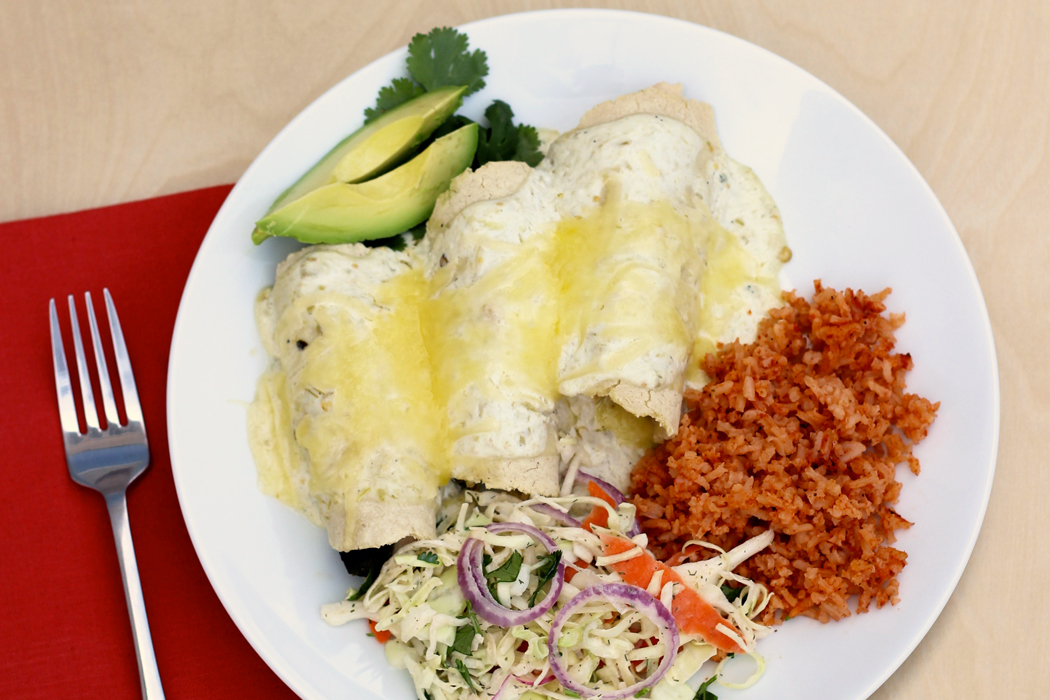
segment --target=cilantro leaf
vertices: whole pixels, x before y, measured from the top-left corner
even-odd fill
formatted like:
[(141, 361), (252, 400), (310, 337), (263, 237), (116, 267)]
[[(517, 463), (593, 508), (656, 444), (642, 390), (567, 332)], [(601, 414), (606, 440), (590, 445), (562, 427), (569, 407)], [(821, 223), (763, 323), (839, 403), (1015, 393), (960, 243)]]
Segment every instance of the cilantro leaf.
[(512, 122), (513, 112), (507, 103), (500, 100), (495, 100), (485, 111), (485, 116), (489, 123), (489, 128), (479, 131), (478, 145), (476, 159), (479, 165), (493, 161), (503, 161), (511, 159), (516, 149), (518, 138), (518, 131)]
[(720, 588), (722, 592), (730, 603), (736, 601), (742, 593), (744, 589), (743, 587), (733, 587), (723, 583)]
[(529, 607), (533, 607), (541, 591), (554, 577), (557, 573), (559, 563), (563, 552), (559, 549), (552, 553), (542, 556), (537, 559), (542, 562), (535, 570), (538, 578), (537, 586), (529, 600)]
[(383, 562), (373, 562), (372, 566), (362, 584), (354, 593), (347, 596), (347, 601), (356, 601), (362, 598), (378, 577)]
[(717, 676), (713, 676), (700, 685), (693, 699), (694, 700), (718, 700), (717, 696), (707, 688), (715, 682)]
[(423, 95), (426, 91), (423, 87), (409, 78), (395, 78), (390, 85), (381, 88), (378, 94), (375, 107), (365, 109), (365, 125), (385, 113), (416, 97)]
[(521, 161), (527, 163), (530, 167), (535, 167), (544, 157), (540, 149), (540, 139), (538, 134), (536, 128), (528, 125), (518, 125), (518, 142), (512, 160)]
[(438, 564), (439, 560), (438, 555), (434, 552), (427, 551), (421, 554), (417, 555), (417, 559), (425, 563), (434, 564)]
[(454, 642), (449, 651), (454, 651), (469, 656), (472, 654), (472, 643), (475, 635), (475, 631), (471, 623), (458, 628), (456, 633)]
[(408, 47), (407, 65), (412, 78), (428, 91), (448, 85), (468, 86), (465, 95), (472, 94), (485, 86), (484, 76), (488, 74), (487, 57), (482, 50), (468, 51), (468, 36), (448, 27), (432, 29), (427, 35), (415, 34)]
[(500, 582), (511, 582), (516, 580), (519, 574), (523, 558), (520, 552), (514, 551), (508, 559), (498, 568), (493, 571), (484, 573), (490, 585)]
[(472, 643), (475, 635), (482, 634), (479, 621), (470, 602), (467, 600), (465, 613), (460, 615), (458, 619), (466, 619), (469, 623), (458, 628), (453, 643), (448, 652), (456, 651), (467, 656), (472, 655)]
[(488, 162), (497, 161), (517, 160), (525, 162), (531, 166), (535, 166), (544, 158), (539, 149), (539, 138), (535, 128), (525, 125), (514, 126), (513, 121), (513, 112), (508, 104), (500, 100), (495, 100), (485, 111), (485, 116), (489, 123), (488, 127), (480, 130), (474, 165), (475, 169)]

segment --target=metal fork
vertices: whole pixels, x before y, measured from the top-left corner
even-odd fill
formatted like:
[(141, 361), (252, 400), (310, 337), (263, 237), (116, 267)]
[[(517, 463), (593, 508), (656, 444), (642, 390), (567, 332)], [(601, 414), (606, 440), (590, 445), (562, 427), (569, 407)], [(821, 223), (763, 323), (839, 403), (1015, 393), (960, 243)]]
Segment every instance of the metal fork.
[(127, 486), (147, 469), (149, 462), (148, 443), (134, 379), (119, 320), (108, 289), (103, 289), (127, 421), (121, 426), (90, 293), (84, 294), (107, 427), (101, 428), (80, 333), (73, 295), (68, 296), (71, 325), (87, 432), (81, 433), (54, 299), (49, 300), (50, 326), (57, 393), (67, 464), (72, 480), (98, 491), (105, 497), (114, 534), (137, 655), (143, 697), (148, 700), (163, 700), (164, 696), (151, 638), (131, 535), (125, 494)]

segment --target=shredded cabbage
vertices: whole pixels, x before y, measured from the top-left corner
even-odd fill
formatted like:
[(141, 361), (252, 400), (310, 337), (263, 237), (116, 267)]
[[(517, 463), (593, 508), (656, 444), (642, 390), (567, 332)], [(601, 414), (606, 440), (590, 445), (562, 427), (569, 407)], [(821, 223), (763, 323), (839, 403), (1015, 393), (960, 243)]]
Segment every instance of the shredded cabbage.
[[(614, 509), (603, 501), (586, 495), (522, 500), (502, 491), (466, 491), (443, 503), (438, 538), (405, 544), (383, 567), (374, 584), (361, 599), (322, 605), (322, 618), (332, 626), (367, 617), (378, 630), (392, 633), (385, 652), (392, 666), (408, 669), (420, 700), (468, 700), (499, 695), (499, 700), (574, 700), (551, 675), (547, 638), (556, 613), (578, 592), (593, 585), (621, 582), (621, 577), (607, 565), (643, 554), (646, 541), (644, 534), (633, 539), (640, 547), (625, 553), (604, 558), (599, 537), (583, 528), (560, 525), (549, 515), (529, 507), (540, 502), (581, 517), (596, 506), (609, 510), (609, 532), (625, 537), (634, 521), (634, 507), (625, 503)], [(616, 603), (596, 601), (570, 617), (556, 643), (561, 660), (573, 678), (588, 678), (606, 688), (625, 688), (643, 680), (666, 652), (663, 643), (650, 644), (656, 626), (644, 614)], [(504, 565), (513, 567), (512, 555), (520, 553), (520, 567), (513, 579), (493, 583), (494, 596), (505, 606), (524, 610), (535, 593), (546, 550), (528, 535), (493, 533), (482, 528), (493, 522), (517, 522), (535, 526), (556, 541), (567, 568), (577, 571), (571, 583), (567, 581), (555, 606), (533, 622), (508, 628), (492, 625), (474, 616), (457, 583), (456, 557), (469, 536), (484, 541), (486, 574)], [(764, 587), (732, 573), (732, 568), (770, 543), (764, 534), (710, 560), (675, 567), (685, 581), (738, 628), (740, 646), (749, 654), (769, 629), (754, 620), (770, 599)], [(695, 637), (682, 635), (676, 661), (650, 692), (653, 700), (690, 700), (692, 691), (686, 683), (717, 650)], [(676, 585), (653, 577), (649, 592), (668, 603)], [(719, 587), (728, 580), (744, 589), (731, 603)], [(760, 668), (744, 685), (753, 684), (764, 669), (764, 661), (754, 654)]]

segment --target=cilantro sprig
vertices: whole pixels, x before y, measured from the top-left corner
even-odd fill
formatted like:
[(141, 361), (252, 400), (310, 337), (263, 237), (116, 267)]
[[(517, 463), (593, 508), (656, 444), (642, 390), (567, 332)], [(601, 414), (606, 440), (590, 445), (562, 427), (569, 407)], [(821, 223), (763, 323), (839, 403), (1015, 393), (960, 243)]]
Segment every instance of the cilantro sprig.
[[(483, 88), (489, 71), (485, 52), (479, 49), (470, 52), (468, 37), (452, 28), (441, 27), (424, 34), (416, 34), (409, 43), (406, 65), (410, 77), (395, 78), (390, 84), (380, 89), (375, 106), (365, 109), (365, 122), (370, 122), (387, 112), (431, 90), (450, 85), (467, 86), (465, 97)], [(539, 135), (533, 126), (513, 123), (514, 112), (507, 103), (497, 99), (484, 112), (488, 125), (480, 128), (478, 146), (472, 167), (476, 169), (488, 162), (515, 160), (535, 166), (542, 160)], [(460, 115), (455, 115), (444, 122), (420, 147), (420, 151), (437, 139), (474, 121)]]
[(484, 77), (488, 74), (487, 55), (480, 49), (470, 53), (467, 36), (450, 27), (432, 29), (427, 35), (415, 34), (408, 47), (407, 65), (412, 78), (427, 91), (450, 85), (467, 85), (466, 96), (485, 87)]
[(487, 162), (516, 160), (525, 162), (531, 166), (535, 166), (542, 160), (543, 156), (539, 149), (540, 141), (536, 129), (530, 125), (513, 125), (513, 111), (507, 103), (497, 99), (485, 111), (485, 116), (489, 123), (489, 127), (480, 131), (474, 167), (479, 167)]
[(487, 57), (482, 50), (469, 51), (468, 38), (451, 27), (434, 28), (427, 34), (415, 34), (409, 45), (406, 63), (410, 77), (395, 78), (391, 84), (380, 89), (375, 107), (364, 110), (366, 123), (412, 99), (432, 90), (449, 85), (468, 86), (464, 96), (472, 94), (485, 86), (484, 77), (488, 74)]

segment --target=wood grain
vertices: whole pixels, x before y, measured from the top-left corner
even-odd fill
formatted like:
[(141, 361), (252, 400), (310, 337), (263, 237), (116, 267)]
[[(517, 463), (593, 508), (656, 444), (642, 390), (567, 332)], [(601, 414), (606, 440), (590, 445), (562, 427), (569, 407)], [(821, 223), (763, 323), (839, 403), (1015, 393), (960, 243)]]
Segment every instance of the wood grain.
[[(916, 651), (873, 697), (880, 699), (1050, 697), (1050, 676), (1043, 663), (1050, 655), (1050, 602), (1041, 589), (1050, 579), (1050, 558), (1042, 536), (1050, 527), (1050, 459), (1041, 438), (1050, 434), (1050, 232), (1050, 2), (951, 0), (835, 3), (805, 0), (718, 2), (647, 1), (573, 4), (623, 8), (669, 15), (717, 28), (769, 49), (815, 74), (860, 107), (900, 146), (930, 184), (957, 227), (983, 289), (995, 333), (1002, 388), (1002, 427), (998, 470), (985, 524), (969, 565), (945, 611)], [(0, 12), (0, 222), (103, 205), (236, 180), (259, 151), (299, 111), (339, 79), (406, 42), (415, 32), (506, 13), (568, 5), (560, 2), (399, 0), (395, 2), (317, 0), (313, 2), (184, 1), (100, 2), (4, 0)]]

